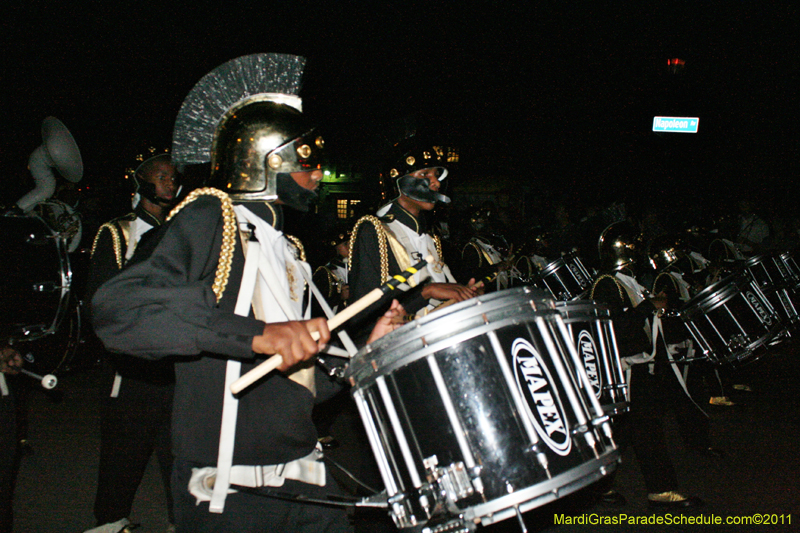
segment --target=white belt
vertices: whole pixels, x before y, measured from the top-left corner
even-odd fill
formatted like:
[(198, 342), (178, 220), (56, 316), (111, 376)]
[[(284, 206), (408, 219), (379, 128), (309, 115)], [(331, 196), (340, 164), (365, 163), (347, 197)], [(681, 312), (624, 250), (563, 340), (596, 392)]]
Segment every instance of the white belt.
[[(319, 486), (326, 486), (326, 472), (324, 464), (321, 460), (322, 454), (321, 449), (316, 449), (307, 456), (284, 464), (251, 466), (247, 465), (236, 465), (231, 467), (229, 484), (250, 487), (279, 487), (283, 485), (286, 479), (294, 480)], [(190, 493), (197, 498), (197, 502), (210, 501), (216, 478), (217, 469), (214, 467), (192, 468), (192, 474), (188, 487)], [(234, 489), (229, 489), (228, 494), (236, 493)]]

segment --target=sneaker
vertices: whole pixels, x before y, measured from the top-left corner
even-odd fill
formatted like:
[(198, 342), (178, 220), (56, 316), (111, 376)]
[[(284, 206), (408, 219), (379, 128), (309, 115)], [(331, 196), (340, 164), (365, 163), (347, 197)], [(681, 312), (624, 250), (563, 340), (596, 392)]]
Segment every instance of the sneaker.
[(666, 491), (668, 492), (656, 493), (652, 493), (648, 494), (648, 502), (651, 507), (669, 508), (673, 508), (677, 509), (682, 508), (689, 508), (702, 506), (704, 502), (699, 497), (688, 497), (676, 491)]
[(734, 384), (733, 387), (734, 390), (748, 392), (752, 392), (752, 388), (749, 385), (745, 384)]
[(613, 489), (608, 490), (608, 491), (598, 494), (598, 502), (602, 505), (613, 507), (621, 507), (626, 505), (627, 501), (625, 497), (620, 493)]
[(87, 530), (83, 533), (126, 533), (137, 526), (127, 527), (131, 526), (131, 522), (126, 518), (124, 518), (112, 523), (107, 523), (89, 530)]
[(726, 396), (719, 396), (717, 397), (711, 397), (709, 401), (710, 405), (723, 406), (733, 406), (737, 405)]

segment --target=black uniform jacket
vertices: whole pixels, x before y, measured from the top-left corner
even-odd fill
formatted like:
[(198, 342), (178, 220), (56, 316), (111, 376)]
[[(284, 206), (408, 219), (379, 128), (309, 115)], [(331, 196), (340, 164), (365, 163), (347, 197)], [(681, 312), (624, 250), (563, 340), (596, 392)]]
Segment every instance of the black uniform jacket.
[[(177, 359), (175, 400), (173, 412), (173, 450), (177, 457), (207, 465), (216, 465), (226, 364), (228, 357), (243, 361), (242, 374), (264, 359), (251, 351), (252, 338), (262, 333), (265, 324), (251, 316), (241, 317), (233, 313), (245, 262), (238, 234), (230, 274), (222, 299), (217, 303), (212, 287), (221, 251), (223, 220), (219, 198), (202, 195), (158, 230), (156, 235), (140, 245), (133, 259), (125, 269), (98, 289), (92, 301), (95, 330), (108, 349), (146, 358), (161, 358), (175, 355), (184, 357)], [(240, 395), (234, 457), (234, 465), (261, 465), (283, 463), (307, 455), (316, 444), (316, 433), (310, 417), (314, 397), (309, 390), (274, 371)], [(264, 204), (250, 203), (246, 206), (267, 221), (272, 222), (272, 212)]]

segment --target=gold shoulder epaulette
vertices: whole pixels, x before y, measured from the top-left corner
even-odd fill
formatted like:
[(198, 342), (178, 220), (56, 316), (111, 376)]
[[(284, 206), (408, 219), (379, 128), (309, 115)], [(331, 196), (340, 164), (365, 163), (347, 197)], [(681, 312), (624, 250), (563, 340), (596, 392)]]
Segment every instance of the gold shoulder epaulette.
[(221, 203), (223, 220), (223, 230), (221, 251), (212, 288), (215, 294), (217, 303), (219, 302), (227, 285), (230, 274), (232, 260), (236, 242), (237, 226), (236, 217), (230, 197), (224, 192), (214, 188), (207, 187), (194, 190), (168, 214), (167, 222), (175, 216), (186, 206), (201, 196), (214, 196), (220, 199)]
[(118, 227), (117, 228), (113, 221), (102, 224), (99, 228), (94, 238), (91, 250), (90, 257), (93, 257), (95, 253), (102, 233), (104, 229), (109, 232), (112, 240), (112, 244), (116, 262), (119, 269), (121, 269), (123, 265), (122, 256), (122, 244), (121, 246), (122, 239), (119, 233)]
[(680, 292), (680, 289), (674, 277), (668, 272), (663, 272), (658, 274), (655, 279), (653, 283), (653, 293), (657, 295), (657, 288), (659, 280), (666, 275), (671, 282), (673, 287), (676, 291)]
[(349, 258), (349, 265), (353, 265), (353, 256), (358, 229), (364, 223), (371, 223), (374, 227), (377, 235), (380, 257), (381, 283), (388, 281), (389, 277), (388, 254), (388, 239), (386, 232), (380, 219), (372, 215), (366, 215), (358, 220), (354, 226), (351, 235), (351, 242)]
[(621, 301), (624, 302), (627, 300), (627, 296), (620, 284), (615, 276), (607, 274), (603, 274), (598, 277), (593, 284), (590, 295), (590, 299), (594, 299), (595, 291), (598, 284), (604, 279), (611, 279), (615, 284), (618, 290)]

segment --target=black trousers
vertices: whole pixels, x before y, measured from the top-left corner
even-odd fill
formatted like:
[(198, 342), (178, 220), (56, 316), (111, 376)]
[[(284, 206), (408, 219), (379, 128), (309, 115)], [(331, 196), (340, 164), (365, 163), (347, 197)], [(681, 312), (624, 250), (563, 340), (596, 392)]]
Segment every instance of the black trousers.
[[(197, 504), (195, 497), (187, 491), (193, 468), (204, 466), (177, 458), (173, 471), (173, 485), (177, 533), (353, 533), (353, 528), (343, 508), (312, 503), (304, 503), (241, 492), (227, 495), (223, 513), (210, 513), (208, 501)], [(283, 486), (272, 489), (282, 493), (297, 494), (320, 498), (340, 492), (328, 471), (326, 487), (321, 487), (287, 479)]]
[[(10, 396), (0, 396), (0, 533), (11, 533), (13, 529), (13, 494), (14, 482), (17, 468), (18, 453), (16, 409), (14, 392), (12, 388), (14, 384), (10, 383), (8, 388), (12, 389)], [(14, 379), (7, 378), (8, 383)]]
[(709, 446), (709, 420), (689, 399), (681, 387), (671, 366), (666, 363), (656, 363), (653, 374), (650, 373), (648, 364), (639, 364), (632, 367), (630, 384), (631, 390), (630, 412), (623, 421), (620, 433), (624, 444), (632, 446), (649, 494), (678, 490), (678, 479), (670, 455), (670, 450), (676, 445), (667, 442), (665, 431), (665, 417), (673, 413), (685, 446), (692, 448), (703, 449)]
[[(152, 454), (156, 453), (166, 494), (170, 522), (174, 522), (172, 498), (170, 487), (172, 464), (170, 421), (175, 384), (157, 384), (130, 378), (123, 378), (117, 398), (106, 397), (101, 404), (101, 444), (97, 491), (94, 507), (94, 513), (98, 525), (116, 521), (130, 516), (131, 510), (136, 493)], [(108, 395), (111, 386), (101, 389)]]

